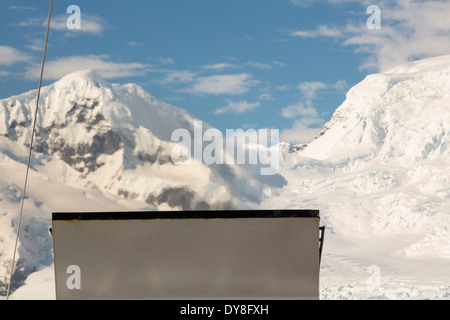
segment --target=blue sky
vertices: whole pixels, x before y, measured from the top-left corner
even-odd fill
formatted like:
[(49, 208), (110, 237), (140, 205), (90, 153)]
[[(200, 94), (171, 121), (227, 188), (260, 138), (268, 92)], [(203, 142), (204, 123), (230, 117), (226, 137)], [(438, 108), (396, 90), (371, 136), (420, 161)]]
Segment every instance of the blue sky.
[[(446, 54), (450, 54), (450, 6), (448, 1), (417, 1), (409, 0), (387, 1), (323, 0), (187, 0), (115, 1), (57, 0), (54, 5), (44, 84), (52, 83), (67, 73), (81, 69), (94, 69), (108, 81), (119, 83), (135, 82), (160, 100), (185, 109), (198, 118), (222, 130), (242, 128), (280, 128), (283, 140), (293, 143), (308, 142), (330, 118), (337, 107), (344, 101), (346, 92), (370, 73), (386, 70), (398, 64), (419, 58)], [(49, 1), (21, 0), (3, 0), (0, 5), (0, 99), (37, 88)], [(81, 10), (81, 30), (67, 29), (67, 7), (77, 5)], [(381, 29), (367, 28), (367, 19), (372, 15), (366, 11), (371, 4), (380, 7)]]

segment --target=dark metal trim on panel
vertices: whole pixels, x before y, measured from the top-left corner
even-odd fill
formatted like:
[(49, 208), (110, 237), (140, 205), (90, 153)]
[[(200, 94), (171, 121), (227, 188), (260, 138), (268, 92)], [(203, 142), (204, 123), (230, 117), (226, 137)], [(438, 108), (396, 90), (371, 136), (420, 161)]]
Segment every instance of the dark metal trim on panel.
[(138, 220), (161, 219), (222, 219), (245, 218), (319, 218), (319, 210), (218, 210), (214, 211), (157, 211), (135, 212), (65, 212), (56, 212), (52, 214), (52, 220), (57, 221), (61, 221), (108, 220)]

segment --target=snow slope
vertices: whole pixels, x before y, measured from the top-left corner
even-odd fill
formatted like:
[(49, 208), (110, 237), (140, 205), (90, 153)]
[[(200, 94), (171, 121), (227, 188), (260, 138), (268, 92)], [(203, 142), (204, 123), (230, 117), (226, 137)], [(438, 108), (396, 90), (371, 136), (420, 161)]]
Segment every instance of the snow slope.
[[(171, 148), (169, 134), (175, 127), (192, 129), (193, 119), (184, 111), (159, 102), (135, 85), (115, 85), (107, 83), (91, 72), (85, 71), (69, 75), (43, 91), (44, 102), (38, 126), (42, 128), (34, 163), (27, 211), (31, 238), (41, 237), (44, 249), (49, 247), (44, 225), (49, 213), (55, 208), (85, 206), (93, 210), (100, 207), (133, 208), (139, 209), (195, 206), (207, 199), (211, 200), (208, 206), (213, 207), (222, 201), (236, 208), (320, 209), (322, 222), (327, 227), (321, 270), (321, 299), (449, 299), (450, 295), (450, 215), (450, 132), (450, 55), (408, 63), (381, 74), (370, 75), (348, 92), (346, 101), (341, 105), (316, 139), (301, 151), (281, 142), (282, 158), (277, 179), (262, 180), (246, 167), (210, 166), (198, 165), (175, 166), (166, 159)], [(0, 225), (2, 238), (0, 252), (5, 254), (13, 239), (12, 221), (17, 210), (26, 149), (15, 146), (26, 144), (24, 122), (30, 121), (33, 93), (29, 93), (0, 101), (0, 189)], [(51, 258), (37, 249), (25, 250), (29, 245), (24, 238), (21, 249), (35, 255), (27, 258), (29, 270), (23, 272), (24, 285), (11, 296), (16, 299), (53, 298)], [(1, 275), (5, 275), (7, 263), (2, 259)], [(172, 204), (176, 199), (191, 199), (187, 202)], [(57, 200), (49, 190), (59, 195)]]
[[(322, 270), (324, 298), (356, 298), (360, 297), (393, 298), (450, 298), (450, 185), (450, 56), (443, 56), (402, 65), (383, 74), (371, 75), (350, 90), (345, 101), (338, 109), (319, 135), (310, 145), (298, 152), (291, 152), (286, 148), (283, 175), (288, 180), (288, 184), (280, 195), (264, 202), (264, 207), (320, 208), (323, 221), (328, 229)], [(372, 265), (379, 267), (383, 290), (368, 292), (366, 282), (372, 280)]]

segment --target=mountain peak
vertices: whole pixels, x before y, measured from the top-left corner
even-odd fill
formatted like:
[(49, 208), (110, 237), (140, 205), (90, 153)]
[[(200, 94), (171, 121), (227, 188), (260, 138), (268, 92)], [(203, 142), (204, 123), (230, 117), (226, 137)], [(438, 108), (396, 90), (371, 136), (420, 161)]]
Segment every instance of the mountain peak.
[(402, 163), (417, 164), (422, 161), (435, 159), (448, 160), (450, 137), (448, 130), (450, 123), (450, 95), (448, 90), (450, 82), (450, 55), (420, 60), (408, 63), (392, 69), (388, 72), (370, 75), (350, 90), (344, 103), (337, 109), (332, 118), (325, 126), (319, 137), (306, 148), (303, 154), (314, 158), (339, 160), (343, 159), (366, 160), (377, 158), (383, 162), (401, 159)]
[(86, 69), (71, 73), (66, 75), (55, 83), (59, 86), (73, 86), (73, 85), (77, 86), (84, 85), (96, 87), (98, 88), (103, 87), (110, 87), (111, 85), (101, 77), (98, 73), (91, 69)]
[(439, 71), (448, 70), (450, 67), (450, 55), (445, 55), (439, 56), (414, 61), (403, 64), (393, 68), (383, 73), (387, 75), (418, 74), (433, 71)]

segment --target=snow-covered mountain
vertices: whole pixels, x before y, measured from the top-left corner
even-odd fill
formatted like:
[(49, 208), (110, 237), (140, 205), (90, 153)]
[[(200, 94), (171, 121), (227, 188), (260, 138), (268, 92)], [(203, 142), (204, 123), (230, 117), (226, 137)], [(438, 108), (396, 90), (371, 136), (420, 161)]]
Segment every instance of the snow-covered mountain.
[(401, 160), (404, 166), (413, 166), (424, 161), (441, 158), (448, 159), (450, 154), (448, 128), (449, 123), (450, 71), (448, 63), (449, 57), (440, 57), (412, 63), (395, 68), (385, 73), (371, 75), (348, 92), (346, 101), (339, 107), (316, 141), (306, 148), (302, 154), (319, 159), (333, 159), (333, 161), (345, 159), (362, 160), (377, 159), (383, 164)]
[[(92, 71), (86, 70), (70, 74), (55, 83), (43, 88), (37, 118), (31, 177), (24, 211), (27, 219), (38, 216), (46, 226), (52, 212), (85, 210), (92, 211), (141, 209), (152, 210), (163, 209), (172, 210), (185, 209), (227, 209), (254, 206), (260, 202), (266, 188), (280, 188), (284, 179), (280, 176), (263, 181), (256, 171), (231, 164), (217, 165), (173, 163), (171, 155), (176, 142), (171, 141), (172, 133), (178, 129), (186, 129), (194, 136), (195, 119), (185, 111), (157, 100), (135, 84), (120, 85), (107, 83)], [(4, 285), (12, 251), (14, 229), (12, 219), (17, 219), (27, 157), (35, 106), (36, 90), (0, 101), (0, 208), (3, 212), (1, 225), (4, 229), (0, 243), (0, 252), (4, 257), (0, 266), (0, 293)], [(26, 233), (21, 240), (22, 249), (20, 264), (24, 265), (22, 278), (42, 265), (38, 247), (31, 249), (26, 247)], [(47, 233), (44, 240), (47, 252), (51, 255), (51, 242)], [(24, 250), (37, 257), (25, 257)], [(44, 265), (50, 263), (52, 259), (47, 255)], [(203, 131), (211, 127), (203, 123)]]
[[(348, 298), (450, 298), (450, 277), (448, 270), (450, 259), (450, 55), (408, 63), (381, 74), (370, 75), (348, 92), (346, 101), (341, 105), (316, 139), (306, 147), (294, 148), (282, 142), (279, 176), (263, 179), (246, 166), (214, 165), (174, 165), (170, 160), (170, 135), (176, 127), (192, 130), (194, 119), (184, 111), (158, 101), (136, 85), (109, 84), (92, 72), (84, 71), (69, 75), (43, 90), (41, 107), (38, 117), (37, 138), (26, 206), (25, 230), (20, 240), (21, 273), (17, 275), (19, 285), (30, 274), (23, 287), (14, 294), (16, 298), (34, 297), (38, 294), (52, 295), (51, 240), (46, 233), (49, 214), (55, 210), (84, 210), (180, 208), (231, 208), (318, 209), (327, 230), (321, 270), (321, 297), (325, 299)], [(26, 148), (34, 103), (35, 91), (0, 101), (0, 254), (7, 258), (12, 250), (15, 218), (18, 210), (27, 152)], [(8, 260), (3, 258), (0, 267), (0, 282), (6, 280)], [(377, 276), (377, 286), (368, 285)]]
[[(120, 85), (107, 83), (94, 72), (87, 70), (67, 75), (59, 81), (42, 89), (41, 102), (37, 119), (34, 152), (63, 162), (53, 166), (35, 164), (40, 172), (44, 172), (56, 180), (62, 179), (72, 186), (98, 188), (100, 191), (148, 202), (156, 207), (163, 202), (172, 207), (180, 206), (184, 209), (193, 209), (199, 206), (232, 207), (234, 196), (239, 195), (245, 199), (258, 200), (257, 192), (251, 189), (239, 188), (239, 167), (229, 168), (198, 166), (183, 166), (172, 162), (171, 153), (175, 143), (171, 141), (171, 135), (176, 129), (183, 128), (193, 133), (194, 119), (185, 111), (157, 100), (135, 84)], [(35, 91), (0, 101), (0, 136), (25, 146), (30, 143), (30, 130), (35, 102)], [(185, 199), (191, 197), (192, 192), (205, 195), (208, 201), (200, 199), (179, 203), (175, 201), (163, 201), (163, 198)], [(234, 188), (226, 190), (221, 186), (228, 183), (233, 183)], [(165, 190), (165, 194), (161, 195), (161, 190)]]
[[(450, 55), (415, 62), (400, 66), (385, 73), (371, 75), (350, 90), (345, 101), (336, 111), (332, 118), (313, 142), (301, 151), (297, 152), (295, 160), (288, 166), (298, 171), (314, 167), (319, 171), (329, 171), (322, 182), (318, 184), (304, 181), (310, 179), (310, 171), (298, 182), (304, 186), (298, 191), (319, 192), (342, 190), (344, 201), (354, 202), (355, 196), (370, 198), (371, 206), (363, 209), (364, 213), (357, 214), (356, 221), (366, 214), (372, 211), (371, 235), (377, 236), (394, 232), (409, 234), (414, 226), (423, 226), (425, 223), (416, 223), (416, 219), (441, 216), (443, 220), (448, 222), (450, 195)], [(445, 256), (450, 259), (450, 237), (446, 237), (449, 224), (441, 224), (438, 228), (442, 229), (444, 238), (438, 245), (446, 247)], [(357, 227), (354, 221), (349, 222), (354, 230), (367, 237), (368, 226), (364, 220), (365, 228)], [(399, 220), (394, 224), (384, 219), (392, 215)], [(329, 213), (340, 220), (339, 215)]]
[[(286, 152), (282, 174), (289, 182), (280, 195), (264, 201), (263, 206), (296, 208), (309, 207), (320, 208), (323, 221), (328, 227), (328, 241), (326, 245), (323, 272), (323, 297), (334, 297), (369, 296), (401, 298), (420, 297), (441, 298), (450, 296), (450, 277), (448, 273), (450, 261), (450, 55), (408, 63), (381, 74), (372, 74), (350, 90), (344, 103), (340, 106), (315, 140), (299, 152)], [(367, 268), (372, 265), (379, 266), (385, 281), (385, 289), (374, 293), (366, 292)], [(344, 280), (336, 281), (336, 277), (348, 277)]]

